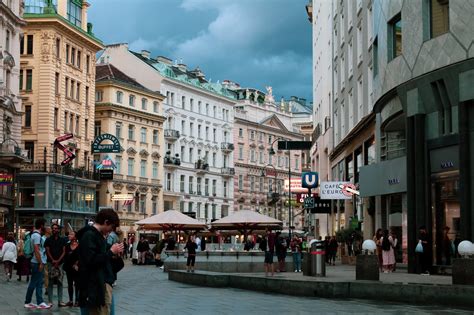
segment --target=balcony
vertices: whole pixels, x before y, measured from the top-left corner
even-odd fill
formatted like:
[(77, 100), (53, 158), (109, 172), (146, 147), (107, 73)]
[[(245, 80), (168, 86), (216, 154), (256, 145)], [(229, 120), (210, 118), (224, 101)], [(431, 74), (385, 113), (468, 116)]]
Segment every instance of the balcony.
[(234, 168), (224, 167), (225, 168), (221, 168), (221, 174), (224, 176), (231, 177), (235, 175), (235, 170)]
[(12, 163), (18, 163), (23, 162), (28, 160), (28, 151), (23, 149), (18, 146), (16, 142), (12, 139), (6, 139), (3, 144), (0, 144), (0, 156), (4, 161), (7, 160)]
[(203, 174), (209, 171), (209, 164), (205, 162), (202, 160), (198, 160), (195, 164), (196, 173), (199, 174)]
[(94, 180), (98, 180), (98, 174), (88, 170), (87, 171), (85, 167), (75, 168), (69, 165), (63, 166), (56, 164), (45, 165), (44, 163), (25, 163), (21, 165), (21, 173), (40, 173), (59, 174), (63, 174), (69, 176), (79, 177), (80, 178)]
[(225, 152), (232, 152), (234, 149), (234, 144), (232, 143), (225, 142), (221, 142), (221, 150)]
[(178, 130), (170, 129), (165, 129), (164, 132), (164, 138), (170, 141), (176, 141), (180, 136), (180, 132)]
[(176, 156), (177, 157), (172, 157), (169, 155), (168, 155), (164, 157), (164, 167), (168, 168), (169, 169), (176, 169), (179, 165), (180, 167), (181, 161), (180, 163), (180, 158)]

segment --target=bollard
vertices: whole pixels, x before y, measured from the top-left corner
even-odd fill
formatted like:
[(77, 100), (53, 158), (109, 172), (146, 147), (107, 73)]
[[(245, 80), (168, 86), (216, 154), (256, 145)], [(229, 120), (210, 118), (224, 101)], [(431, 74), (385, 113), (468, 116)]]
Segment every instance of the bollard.
[(326, 275), (325, 264), (325, 245), (324, 241), (317, 240), (311, 244), (311, 250), (310, 252), (312, 261), (311, 268), (311, 272), (313, 276), (320, 277), (325, 277)]

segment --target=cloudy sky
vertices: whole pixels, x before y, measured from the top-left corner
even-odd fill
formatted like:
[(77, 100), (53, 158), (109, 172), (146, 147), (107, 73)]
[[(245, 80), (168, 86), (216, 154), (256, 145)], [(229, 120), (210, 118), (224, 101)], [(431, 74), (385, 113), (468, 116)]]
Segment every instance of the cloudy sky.
[(128, 42), (131, 49), (138, 51), (145, 49), (151, 51), (152, 57), (162, 55), (174, 60), (182, 61), (190, 68), (200, 67), (207, 77), (214, 82), (229, 79), (238, 83), (244, 87), (255, 87), (265, 92), (265, 86), (272, 86), (277, 100), (281, 97), (288, 98), (293, 95), (312, 100), (311, 24), (308, 22), (305, 7), (309, 0), (90, 0), (89, 21), (94, 24), (94, 33), (107, 44), (123, 42)]

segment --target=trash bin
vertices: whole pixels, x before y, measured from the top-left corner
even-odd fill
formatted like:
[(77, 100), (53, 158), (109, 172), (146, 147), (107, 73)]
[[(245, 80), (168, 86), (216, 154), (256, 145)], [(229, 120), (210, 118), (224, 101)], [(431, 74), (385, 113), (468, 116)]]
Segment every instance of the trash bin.
[(312, 262), (311, 273), (314, 276), (325, 277), (326, 273), (325, 272), (325, 242), (321, 240), (317, 240), (317, 241), (312, 242), (310, 251), (311, 257)]
[(309, 252), (303, 252), (302, 255), (302, 271), (304, 276), (313, 276), (312, 272), (312, 257)]

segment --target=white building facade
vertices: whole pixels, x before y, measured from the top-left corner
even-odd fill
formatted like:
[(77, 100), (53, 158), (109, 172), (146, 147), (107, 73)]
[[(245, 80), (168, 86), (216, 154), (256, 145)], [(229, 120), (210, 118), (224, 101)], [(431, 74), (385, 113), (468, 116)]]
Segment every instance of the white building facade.
[(136, 53), (129, 50), (127, 44), (109, 45), (100, 58), (134, 77), (139, 83), (152, 90), (159, 91), (166, 96), (163, 105), (164, 115), (167, 119), (164, 132), (165, 142), (165, 154), (163, 158), (164, 176), (162, 180), (164, 192), (164, 210), (173, 209), (195, 215), (197, 219), (208, 222), (231, 214), (233, 207), (234, 164), (233, 157), (233, 106), (235, 102), (234, 95), (218, 83), (211, 83), (206, 80), (200, 69), (188, 70), (185, 64), (174, 64), (171, 60), (164, 57), (151, 58), (149, 52)]

